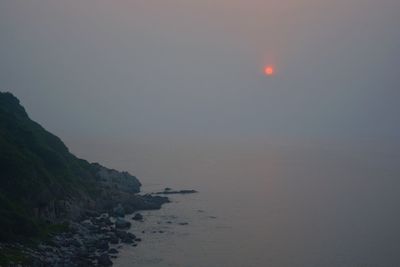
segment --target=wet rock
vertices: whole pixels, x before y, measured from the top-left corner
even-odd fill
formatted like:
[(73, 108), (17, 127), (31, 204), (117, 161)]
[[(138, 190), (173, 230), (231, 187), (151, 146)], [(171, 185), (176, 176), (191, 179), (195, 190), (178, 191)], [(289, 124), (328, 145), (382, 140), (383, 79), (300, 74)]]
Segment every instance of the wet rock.
[(142, 221), (143, 219), (143, 215), (139, 213), (136, 213), (132, 219), (136, 221)]
[(110, 240), (111, 245), (112, 244), (118, 244), (119, 242), (119, 238), (117, 237), (113, 238)]
[(134, 241), (131, 237), (127, 236), (125, 236), (125, 237), (121, 239), (122, 244), (123, 243), (130, 244), (134, 242)]
[(85, 216), (87, 218), (93, 217), (97, 217), (101, 215), (98, 211), (91, 210), (87, 210)]
[(116, 232), (117, 237), (122, 238), (120, 239), (127, 237), (134, 239), (137, 237), (133, 234), (129, 232), (118, 230)]
[(74, 239), (73, 238), (70, 242), (71, 245), (78, 248), (82, 246), (82, 245), (78, 240)]
[(99, 266), (112, 266), (113, 264), (108, 254), (106, 253), (101, 254), (98, 258), (97, 261), (97, 262)]
[(95, 225), (105, 228), (112, 225), (113, 224), (108, 216), (103, 216), (101, 217), (96, 219), (94, 223)]
[[(129, 211), (135, 211), (147, 209), (159, 209), (162, 204), (169, 202), (168, 197), (145, 195), (146, 196), (135, 195), (126, 200), (117, 200), (122, 203), (116, 206), (115, 200), (104, 200), (103, 207), (99, 212), (93, 212), (89, 211), (81, 216), (76, 220), (68, 222), (70, 230), (67, 232), (50, 234), (48, 242), (46, 240), (46, 245), (42, 244), (33, 249), (26, 248), (26, 254), (29, 258), (29, 266), (36, 266), (40, 267), (49, 266), (72, 266), (111, 266), (112, 262), (110, 258), (114, 258), (118, 252), (115, 248), (110, 248), (110, 244), (118, 244), (121, 242), (133, 246), (137, 246), (137, 242), (141, 242), (141, 238), (137, 238), (134, 234), (124, 231), (131, 226), (130, 222), (122, 218)], [(132, 219), (139, 221), (143, 221), (143, 215), (137, 212)], [(117, 216), (115, 223), (110, 219), (109, 214), (103, 212), (110, 212)], [(2, 248), (2, 244), (0, 244), (0, 249)]]
[(110, 233), (109, 236), (109, 242), (112, 244), (117, 244), (119, 243), (119, 239), (117, 235), (114, 233)]
[(129, 232), (127, 234), (130, 238), (135, 239), (137, 238), (135, 235)]
[(115, 227), (118, 229), (126, 229), (130, 227), (131, 225), (131, 223), (123, 219), (119, 218), (118, 217), (115, 223)]
[(129, 244), (133, 243), (133, 242), (136, 237), (134, 234), (128, 232), (122, 231), (117, 231), (116, 234), (121, 240), (122, 243), (126, 243)]
[(157, 192), (153, 194), (161, 195), (164, 194), (164, 195), (171, 194), (189, 194), (198, 193), (198, 191), (194, 190), (178, 190), (174, 191), (169, 188), (165, 188), (170, 190), (165, 190), (161, 192)]
[(169, 197), (157, 196), (153, 196), (149, 194), (146, 195), (140, 196), (139, 195), (137, 199), (136, 200), (134, 204), (133, 204), (136, 210), (156, 210), (161, 208), (161, 207), (164, 203), (168, 203), (170, 202), (168, 198)]
[(105, 251), (109, 249), (109, 245), (107, 241), (105, 240), (101, 240), (97, 242), (96, 247), (96, 248), (100, 250)]
[(87, 258), (89, 257), (89, 253), (85, 247), (81, 247), (83, 248), (78, 249), (76, 253), (76, 256), (79, 258)]
[(117, 204), (119, 205), (113, 209), (113, 212), (114, 216), (119, 217), (124, 217), (125, 215), (125, 211), (121, 204)]
[(110, 254), (118, 254), (118, 250), (114, 248), (112, 248), (107, 252)]
[(120, 230), (116, 230), (115, 233), (118, 238), (122, 238), (127, 235), (127, 232), (125, 231)]

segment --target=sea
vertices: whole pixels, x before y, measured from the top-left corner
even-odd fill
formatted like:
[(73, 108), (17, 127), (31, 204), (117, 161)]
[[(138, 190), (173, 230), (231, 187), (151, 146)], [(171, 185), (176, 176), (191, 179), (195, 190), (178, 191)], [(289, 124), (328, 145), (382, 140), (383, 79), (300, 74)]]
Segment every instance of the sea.
[(140, 212), (145, 217), (143, 222), (134, 221), (127, 217), (133, 223), (130, 231), (142, 239), (136, 247), (123, 245), (113, 265), (119, 267), (139, 266), (154, 267), (257, 267), (263, 266), (280, 267), (400, 267), (400, 146), (389, 144), (384, 145), (380, 142), (273, 142), (248, 140), (243, 142), (150, 142), (107, 143), (103, 142), (92, 143), (91, 147), (76, 146), (79, 155), (121, 170), (126, 170), (137, 176), (143, 184), (142, 191), (146, 193), (161, 191), (167, 187), (178, 190), (185, 189), (195, 189), (199, 193), (183, 195), (170, 195), (171, 203), (165, 204), (161, 210)]

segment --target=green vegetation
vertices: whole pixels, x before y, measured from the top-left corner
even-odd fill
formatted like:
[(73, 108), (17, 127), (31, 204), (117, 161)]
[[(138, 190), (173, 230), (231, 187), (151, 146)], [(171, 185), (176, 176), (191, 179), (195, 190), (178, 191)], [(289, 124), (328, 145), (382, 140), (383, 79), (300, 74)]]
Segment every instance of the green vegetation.
[(8, 248), (0, 248), (0, 266), (7, 266), (13, 263), (14, 264), (22, 264), (27, 263), (29, 259), (28, 258), (20, 249), (16, 248), (10, 248), (6, 247)]
[[(70, 229), (67, 223), (56, 224), (44, 223), (42, 222), (37, 225), (37, 228), (35, 228), (35, 237), (28, 239), (21, 239), (24, 243), (25, 248), (28, 247), (34, 249), (41, 243), (52, 244), (51, 237), (57, 234), (69, 231)], [(24, 254), (23, 250), (17, 246), (13, 245), (7, 245), (2, 247), (0, 246), (0, 266), (8, 266), (11, 264), (24, 264), (29, 266), (30, 257)], [(9, 236), (15, 239), (15, 233), (14, 236)]]
[(78, 198), (82, 195), (95, 196), (97, 192), (96, 187), (96, 179), (93, 173), (91, 164), (74, 156), (59, 138), (48, 132), (41, 126), (29, 118), (23, 107), (19, 104), (19, 100), (9, 93), (0, 93), (0, 241), (30, 238), (40, 236), (44, 221), (51, 217), (61, 216), (64, 210), (57, 205), (63, 201)]

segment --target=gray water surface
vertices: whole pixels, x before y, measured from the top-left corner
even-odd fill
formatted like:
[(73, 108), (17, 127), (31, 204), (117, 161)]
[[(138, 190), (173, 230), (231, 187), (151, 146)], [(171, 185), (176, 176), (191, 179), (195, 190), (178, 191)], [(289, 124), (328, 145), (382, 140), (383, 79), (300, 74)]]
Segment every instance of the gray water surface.
[(144, 239), (137, 247), (124, 246), (114, 266), (127, 266), (238, 267), (269, 266), (273, 267), (300, 266), (332, 267), (345, 266), (400, 266), (400, 179), (399, 154), (394, 146), (390, 149), (340, 146), (304, 145), (239, 144), (220, 145), (216, 144), (188, 145), (171, 144), (162, 146), (125, 146), (127, 150), (114, 160), (118, 167), (130, 166), (144, 183), (144, 191), (151, 192), (160, 190), (167, 186), (179, 189), (197, 189), (199, 194), (171, 196), (172, 202), (160, 210), (143, 212), (145, 219), (144, 223), (134, 222), (131, 231)]

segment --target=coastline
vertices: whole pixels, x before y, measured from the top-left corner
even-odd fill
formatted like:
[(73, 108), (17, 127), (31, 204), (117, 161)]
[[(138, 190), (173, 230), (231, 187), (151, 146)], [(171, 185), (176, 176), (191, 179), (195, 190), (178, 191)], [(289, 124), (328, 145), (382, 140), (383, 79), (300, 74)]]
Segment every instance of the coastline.
[[(42, 240), (35, 244), (4, 243), (0, 245), (1, 250), (8, 251), (9, 260), (6, 266), (109, 266), (113, 265), (112, 259), (116, 258), (118, 253), (118, 249), (125, 245), (135, 247), (138, 243), (142, 241), (138, 233), (134, 234), (128, 231), (132, 224), (126, 218), (134, 213), (126, 212), (119, 202), (113, 209), (106, 212), (94, 211), (88, 212), (79, 220), (72, 220), (64, 223), (63, 230), (58, 232), (50, 233)], [(160, 209), (162, 205), (169, 202), (169, 199), (165, 197), (155, 197), (148, 195), (136, 195), (135, 197), (145, 204), (141, 207), (136, 204), (134, 211), (135, 215), (133, 219), (138, 218), (140, 210), (151, 210)]]
[(131, 224), (123, 218), (141, 210), (156, 210), (169, 201), (166, 196), (141, 195), (141, 182), (134, 176), (127, 172), (108, 168), (96, 163), (91, 163), (72, 154), (60, 138), (49, 132), (39, 124), (31, 119), (25, 109), (13, 94), (0, 92), (0, 165), (2, 172), (0, 179), (0, 266), (112, 266), (112, 254), (117, 253), (116, 249), (110, 250), (110, 244), (129, 244), (134, 245), (141, 239), (126, 231)]
[[(58, 228), (32, 243), (20, 243), (16, 242), (6, 243), (0, 243), (0, 250), (8, 252), (9, 258), (5, 264), (8, 266), (33, 266), (37, 267), (52, 266), (112, 266), (118, 257), (120, 250), (135, 247), (142, 241), (145, 231), (139, 230), (144, 227), (131, 227), (134, 222), (146, 224), (142, 211), (160, 210), (164, 204), (171, 202), (169, 198), (161, 195), (184, 195), (198, 193), (196, 190), (173, 190), (165, 187), (164, 191), (153, 193), (149, 193), (140, 195), (136, 193), (131, 195), (130, 198), (117, 199), (111, 204), (107, 198), (107, 207), (112, 207), (107, 210), (103, 208), (91, 211), (87, 210), (77, 219), (66, 221), (60, 224), (56, 224)], [(171, 219), (163, 222), (168, 225), (175, 224), (182, 226), (187, 225), (187, 222), (176, 222)], [(152, 233), (156, 233), (163, 234), (163, 230), (152, 231)]]

